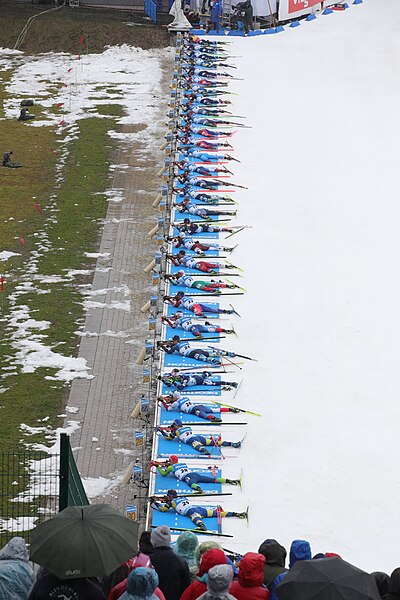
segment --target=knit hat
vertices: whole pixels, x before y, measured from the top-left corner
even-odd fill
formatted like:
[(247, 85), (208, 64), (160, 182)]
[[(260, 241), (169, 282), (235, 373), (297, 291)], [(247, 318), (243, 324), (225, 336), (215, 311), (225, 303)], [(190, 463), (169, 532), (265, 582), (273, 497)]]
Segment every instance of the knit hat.
[(138, 567), (131, 572), (128, 576), (126, 590), (129, 597), (144, 599), (145, 600), (153, 597), (154, 591), (158, 585), (159, 579), (156, 571), (145, 567)]
[(170, 546), (171, 540), (171, 532), (169, 526), (162, 525), (154, 529), (151, 534), (151, 542), (154, 548), (166, 546)]

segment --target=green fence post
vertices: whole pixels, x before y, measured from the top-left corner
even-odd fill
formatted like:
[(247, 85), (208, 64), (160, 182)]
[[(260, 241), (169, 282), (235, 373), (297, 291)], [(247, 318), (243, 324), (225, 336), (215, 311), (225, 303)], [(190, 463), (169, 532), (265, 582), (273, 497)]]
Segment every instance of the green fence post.
[(70, 445), (68, 435), (63, 432), (60, 436), (60, 455), (59, 478), (59, 511), (61, 511), (68, 507), (68, 499), (69, 477), (69, 455)]

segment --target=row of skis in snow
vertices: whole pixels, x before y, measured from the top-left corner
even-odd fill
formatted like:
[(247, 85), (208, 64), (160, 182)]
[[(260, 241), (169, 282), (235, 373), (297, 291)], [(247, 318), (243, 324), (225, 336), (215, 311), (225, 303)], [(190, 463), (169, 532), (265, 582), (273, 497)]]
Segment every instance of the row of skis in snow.
[[(209, 535), (222, 535), (222, 518), (248, 519), (248, 510), (225, 510), (220, 504), (220, 496), (232, 496), (228, 486), (242, 486), (242, 479), (239, 467), (234, 478), (226, 477), (222, 465), (227, 453), (236, 458), (245, 437), (243, 416), (257, 414), (238, 407), (241, 381), (235, 374), (240, 373), (242, 363), (255, 358), (224, 348), (224, 341), (236, 335), (234, 323), (240, 316), (234, 306), (234, 296), (244, 294), (246, 290), (240, 284), (242, 269), (233, 262), (232, 254), (237, 244), (235, 236), (247, 226), (232, 224), (238, 209), (233, 193), (243, 186), (235, 181), (234, 168), (237, 161), (231, 139), (239, 129), (245, 127), (244, 117), (231, 114), (229, 84), (235, 77), (235, 66), (229, 63), (229, 43), (189, 37), (183, 38), (176, 56), (176, 68), (179, 83), (177, 92), (180, 109), (173, 122), (173, 180), (169, 184), (173, 192), (170, 228), (162, 247), (165, 257), (165, 288), (162, 335), (157, 345), (162, 354), (162, 368), (158, 377), (157, 452), (151, 465), (154, 476), (154, 487), (150, 501), (153, 527), (163, 524), (169, 525), (173, 531), (191, 530)], [(241, 435), (224, 436), (225, 425), (232, 431), (237, 430)], [(224, 394), (230, 392), (230, 400), (225, 403)], [(229, 422), (224, 420), (230, 412)]]

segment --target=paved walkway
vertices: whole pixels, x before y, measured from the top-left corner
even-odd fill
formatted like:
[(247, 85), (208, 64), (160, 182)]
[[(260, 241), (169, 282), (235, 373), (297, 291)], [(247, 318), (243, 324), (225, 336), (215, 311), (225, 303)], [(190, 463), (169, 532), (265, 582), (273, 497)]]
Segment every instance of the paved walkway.
[[(115, 170), (112, 182), (112, 188), (122, 188), (124, 198), (122, 202), (110, 202), (98, 252), (102, 254), (109, 253), (109, 257), (98, 258), (91, 291), (104, 290), (104, 294), (92, 295), (89, 300), (109, 304), (117, 302), (124, 306), (130, 300), (131, 312), (119, 308), (92, 308), (88, 310), (83, 331), (98, 335), (81, 338), (79, 355), (86, 359), (95, 378), (89, 380), (74, 380), (67, 405), (79, 408), (78, 412), (70, 417), (81, 421), (81, 428), (71, 436), (71, 443), (82, 477), (101, 478), (109, 479), (122, 474), (142, 451), (134, 446), (133, 434), (138, 422), (131, 421), (130, 414), (142, 392), (147, 391), (142, 382), (142, 367), (134, 364), (145, 340), (149, 336), (147, 316), (140, 312), (140, 308), (154, 291), (151, 285), (151, 278), (143, 272), (144, 267), (149, 263), (158, 247), (155, 242), (147, 237), (147, 233), (156, 222), (157, 212), (151, 204), (160, 190), (161, 180), (156, 177), (165, 155), (157, 149), (165, 132), (166, 102), (169, 98), (169, 88), (171, 61), (164, 60), (163, 103), (160, 107), (159, 116), (160, 125), (158, 138), (151, 153), (145, 153), (147, 163), (143, 162), (143, 143), (137, 143), (120, 147), (116, 163), (139, 167), (146, 166), (145, 170), (133, 169)], [(123, 511), (137, 490), (130, 484), (116, 487), (111, 493), (100, 494), (94, 501), (107, 501)]]

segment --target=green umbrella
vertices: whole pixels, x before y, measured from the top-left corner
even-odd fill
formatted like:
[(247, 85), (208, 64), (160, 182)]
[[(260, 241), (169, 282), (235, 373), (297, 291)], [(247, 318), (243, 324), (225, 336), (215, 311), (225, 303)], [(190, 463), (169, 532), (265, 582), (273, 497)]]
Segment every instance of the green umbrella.
[(101, 577), (109, 574), (137, 553), (138, 524), (122, 515), (110, 506), (105, 504), (96, 505), (68, 507), (53, 518), (39, 525), (31, 533), (31, 560), (42, 566), (61, 579), (92, 577)]

